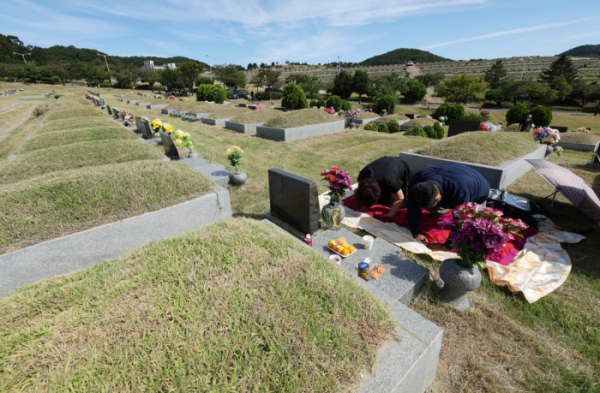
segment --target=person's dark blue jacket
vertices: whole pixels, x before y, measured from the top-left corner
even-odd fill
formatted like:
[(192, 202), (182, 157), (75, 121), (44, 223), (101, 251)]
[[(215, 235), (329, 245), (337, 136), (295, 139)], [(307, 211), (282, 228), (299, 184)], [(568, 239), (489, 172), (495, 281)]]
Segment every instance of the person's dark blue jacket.
[(418, 183), (427, 182), (434, 184), (439, 188), (441, 195), (441, 200), (435, 207), (449, 209), (453, 209), (464, 203), (470, 202), (483, 203), (487, 200), (490, 190), (490, 186), (488, 182), (479, 172), (464, 164), (453, 163), (435, 166), (424, 169), (414, 174), (409, 183), (407, 217), (412, 234), (415, 236), (420, 233), (421, 210), (417, 207), (411, 205), (410, 201), (411, 195), (411, 188)]

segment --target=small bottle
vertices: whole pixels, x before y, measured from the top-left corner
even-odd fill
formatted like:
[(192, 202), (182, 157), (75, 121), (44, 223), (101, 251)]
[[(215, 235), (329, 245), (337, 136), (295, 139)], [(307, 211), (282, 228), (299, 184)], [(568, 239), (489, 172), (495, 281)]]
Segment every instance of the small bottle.
[(306, 236), (301, 239), (305, 242), (305, 243), (311, 247), (312, 247), (312, 238), (310, 234), (307, 234)]

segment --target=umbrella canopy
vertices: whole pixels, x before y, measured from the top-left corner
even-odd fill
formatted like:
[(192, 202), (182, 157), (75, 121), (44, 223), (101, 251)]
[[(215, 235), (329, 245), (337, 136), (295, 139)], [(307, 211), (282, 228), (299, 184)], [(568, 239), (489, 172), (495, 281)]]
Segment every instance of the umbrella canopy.
[(542, 159), (526, 159), (532, 166), (535, 171), (552, 185), (572, 203), (584, 213), (594, 220), (596, 223), (600, 224), (600, 200), (593, 190), (585, 182), (585, 181), (573, 173), (569, 170)]

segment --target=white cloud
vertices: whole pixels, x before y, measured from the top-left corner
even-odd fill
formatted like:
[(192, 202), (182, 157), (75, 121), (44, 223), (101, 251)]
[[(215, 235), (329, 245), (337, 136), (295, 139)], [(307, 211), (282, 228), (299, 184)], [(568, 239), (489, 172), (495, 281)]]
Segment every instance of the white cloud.
[(590, 20), (594, 18), (586, 18), (565, 22), (553, 23), (510, 30), (492, 33), (450, 41), (430, 45), (419, 48), (425, 50), (472, 41), (489, 39), (504, 36), (525, 33), (533, 31), (548, 29), (571, 25)]

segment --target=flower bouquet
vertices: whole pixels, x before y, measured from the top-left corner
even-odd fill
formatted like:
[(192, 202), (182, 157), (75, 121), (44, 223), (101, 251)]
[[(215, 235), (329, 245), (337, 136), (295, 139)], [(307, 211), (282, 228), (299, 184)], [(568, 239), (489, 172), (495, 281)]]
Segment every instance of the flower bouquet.
[(266, 109), (266, 106), (259, 103), (256, 105), (256, 109), (258, 110), (262, 109)]
[(151, 122), (151, 127), (154, 132), (158, 132), (162, 131), (168, 134), (169, 134), (173, 131), (173, 127), (169, 124), (167, 123), (163, 123), (160, 119), (156, 119)]
[(240, 147), (233, 145), (235, 146), (233, 146), (226, 150), (225, 154), (230, 163), (235, 169), (236, 172), (239, 172), (239, 168), (241, 164), (241, 160), (243, 151)]
[(169, 95), (168, 98), (171, 99), (175, 99), (175, 96), (173, 95)]
[(452, 219), (439, 222), (441, 226), (452, 229), (450, 236), (451, 244), (456, 250), (461, 259), (460, 264), (464, 266), (470, 266), (476, 264), (485, 263), (486, 259), (499, 259), (498, 253), (508, 242), (516, 237), (524, 237), (519, 232), (529, 227), (519, 219), (503, 218), (503, 213), (495, 209), (482, 207), (473, 202), (461, 205), (454, 210)]
[(547, 128), (549, 127), (539, 127), (541, 128), (534, 129), (533, 132), (534, 141), (538, 142), (542, 144), (555, 144), (560, 140), (560, 136), (558, 130)]
[(175, 137), (175, 141), (174, 142), (176, 146), (184, 148), (188, 148), (189, 150), (193, 150), (193, 143), (190, 137), (190, 134), (179, 129), (174, 133)]
[(334, 109), (332, 108), (326, 108), (328, 107), (324, 108), (325, 109), (323, 110), (329, 114), (333, 114), (332, 115), (336, 113)]
[(346, 118), (350, 124), (351, 126), (353, 122), (354, 124), (354, 119), (358, 118), (359, 114), (360, 116), (360, 111), (359, 109), (355, 109), (353, 110), (347, 110), (344, 114)]
[(586, 133), (590, 133), (590, 130), (589, 129), (584, 127), (581, 127), (571, 132)]
[(129, 127), (133, 125), (132, 117), (128, 115), (124, 117), (123, 125), (127, 127)]
[(329, 169), (327, 169), (321, 172), (322, 179), (326, 181), (328, 185), (330, 191), (328, 194), (332, 202), (341, 202), (347, 191), (352, 185), (352, 180), (349, 175), (349, 172), (340, 170), (340, 167), (334, 166)]

